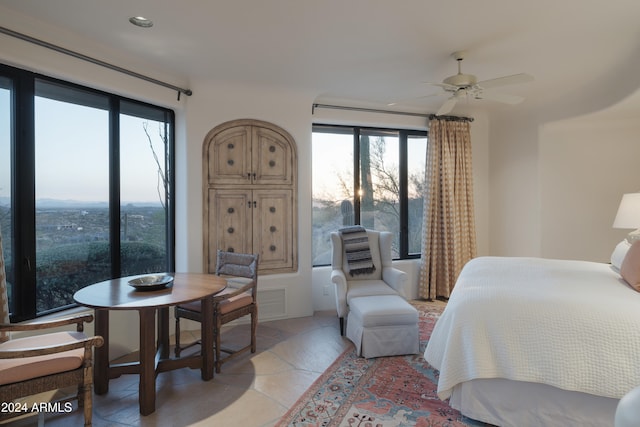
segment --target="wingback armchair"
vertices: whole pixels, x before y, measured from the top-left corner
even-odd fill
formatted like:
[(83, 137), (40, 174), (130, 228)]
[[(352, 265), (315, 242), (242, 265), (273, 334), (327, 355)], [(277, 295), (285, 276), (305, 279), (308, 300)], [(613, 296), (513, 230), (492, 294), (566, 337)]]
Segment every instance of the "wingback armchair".
[(392, 257), (391, 253), (393, 234), (389, 232), (383, 232), (366, 229), (372, 259), (375, 269), (371, 272), (350, 276), (343, 240), (339, 232), (331, 232), (332, 250), (332, 265), (331, 280), (335, 285), (336, 308), (340, 323), (340, 333), (344, 336), (344, 319), (349, 311), (349, 303), (353, 298), (372, 295), (399, 295), (406, 299), (409, 297), (408, 278), (406, 273), (392, 266)]

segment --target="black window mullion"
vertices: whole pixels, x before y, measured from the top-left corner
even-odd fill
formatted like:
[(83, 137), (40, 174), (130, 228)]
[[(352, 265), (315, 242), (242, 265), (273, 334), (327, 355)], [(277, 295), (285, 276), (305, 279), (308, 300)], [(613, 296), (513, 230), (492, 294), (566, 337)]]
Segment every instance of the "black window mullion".
[(165, 170), (169, 179), (169, 184), (165, 200), (167, 200), (166, 209), (167, 245), (166, 251), (168, 271), (175, 271), (175, 174), (173, 173), (175, 166), (175, 126), (172, 124), (175, 123), (173, 111), (167, 111), (164, 118), (165, 126), (165, 135), (167, 135), (167, 143), (166, 152), (168, 153), (165, 159), (166, 163)]
[(36, 277), (35, 194), (35, 115), (34, 98), (35, 88), (34, 79), (32, 73), (27, 73), (17, 78), (14, 94), (15, 134), (13, 141), (12, 207), (13, 229), (13, 265), (15, 276), (12, 289), (13, 307), (11, 322), (17, 322), (33, 318), (36, 314)]
[(361, 193), (360, 170), (360, 128), (356, 126), (353, 130), (353, 137), (354, 147), (353, 151), (354, 171), (353, 175), (354, 183), (354, 224), (361, 224)]
[(399, 243), (399, 254), (400, 258), (407, 258), (409, 250), (408, 235), (408, 140), (406, 131), (399, 131), (399, 179), (400, 183), (399, 194), (400, 223), (399, 226), (400, 230)]
[(110, 133), (109, 138), (110, 151), (109, 161), (110, 163), (109, 192), (110, 239), (109, 237), (111, 261), (111, 274), (113, 278), (121, 276), (121, 245), (120, 190), (120, 103), (118, 99), (112, 96), (110, 99), (110, 106), (109, 125)]

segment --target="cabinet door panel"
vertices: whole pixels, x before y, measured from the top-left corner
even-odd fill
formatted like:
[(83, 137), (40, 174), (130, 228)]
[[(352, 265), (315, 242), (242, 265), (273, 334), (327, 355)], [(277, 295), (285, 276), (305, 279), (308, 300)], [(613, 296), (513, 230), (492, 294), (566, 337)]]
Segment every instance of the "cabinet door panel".
[(216, 184), (250, 184), (253, 171), (251, 165), (251, 126), (237, 126), (218, 133), (210, 143), (208, 154), (209, 158), (207, 163), (209, 168), (208, 177), (209, 183)]
[(216, 249), (247, 253), (260, 253), (259, 267), (261, 274), (272, 274), (297, 271), (297, 158), (295, 141), (285, 130), (271, 123), (249, 119), (239, 119), (223, 123), (210, 130), (203, 142), (203, 174), (204, 218), (203, 231), (204, 261), (208, 272), (215, 273)]
[(294, 224), (291, 190), (255, 190), (253, 195), (256, 205), (253, 213), (254, 233), (254, 248), (260, 255), (260, 269), (268, 270), (289, 269), (293, 267), (292, 243)]
[(270, 129), (259, 127), (254, 127), (252, 134), (253, 141), (252, 152), (252, 163), (253, 171), (255, 174), (254, 184), (291, 184), (293, 181), (292, 164), (292, 156), (291, 147), (288, 141), (280, 134)]
[(209, 193), (208, 225), (209, 225), (208, 259), (209, 273), (215, 272), (216, 254), (216, 249), (241, 253), (252, 253), (252, 216), (253, 206), (251, 194), (251, 190), (219, 190), (211, 189)]

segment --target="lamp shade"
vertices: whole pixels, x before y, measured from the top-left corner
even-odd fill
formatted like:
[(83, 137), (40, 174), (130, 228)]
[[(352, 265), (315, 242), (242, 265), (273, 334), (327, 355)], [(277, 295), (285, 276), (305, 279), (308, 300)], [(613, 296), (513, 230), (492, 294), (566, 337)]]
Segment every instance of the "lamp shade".
[(613, 228), (632, 229), (636, 229), (640, 228), (640, 193), (628, 193), (623, 195), (613, 224)]

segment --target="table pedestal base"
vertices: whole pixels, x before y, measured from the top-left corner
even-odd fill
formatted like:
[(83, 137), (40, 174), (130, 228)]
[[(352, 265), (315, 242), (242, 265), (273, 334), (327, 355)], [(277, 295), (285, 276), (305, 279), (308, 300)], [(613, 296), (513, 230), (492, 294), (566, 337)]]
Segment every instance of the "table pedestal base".
[[(139, 362), (115, 364), (110, 364), (109, 357), (109, 311), (105, 309), (95, 309), (95, 334), (104, 337), (104, 345), (95, 351), (94, 388), (96, 394), (100, 395), (108, 393), (109, 380), (125, 374), (140, 374), (139, 393), (140, 414), (149, 415), (155, 411), (156, 389), (156, 375), (160, 373), (182, 368), (201, 369), (201, 376), (203, 380), (208, 381), (214, 377), (213, 328), (213, 297), (207, 297), (201, 301), (202, 316), (201, 329), (202, 350), (200, 355), (177, 358), (170, 358), (169, 343), (169, 312), (167, 307), (160, 308), (148, 307), (136, 309), (139, 313), (140, 343)], [(158, 334), (156, 347), (155, 324), (156, 312), (158, 316)]]

